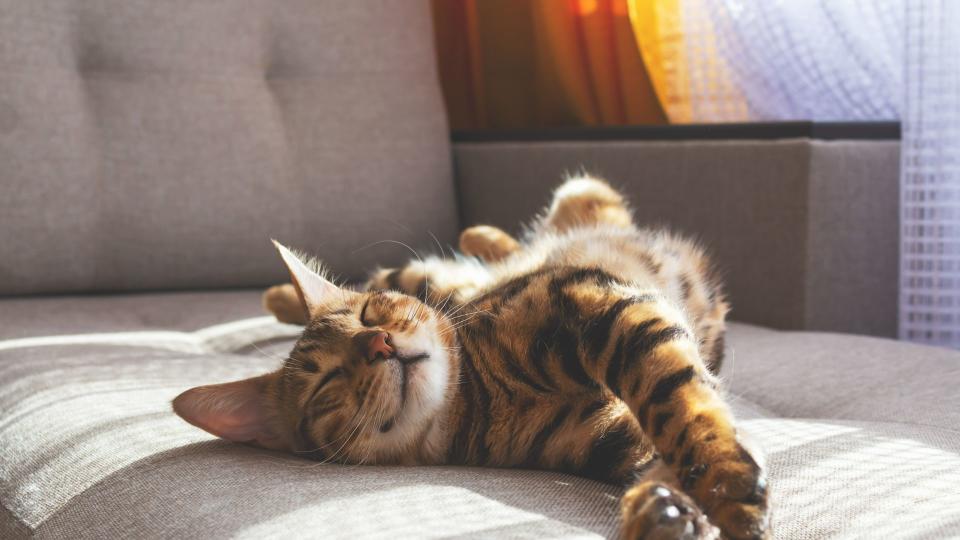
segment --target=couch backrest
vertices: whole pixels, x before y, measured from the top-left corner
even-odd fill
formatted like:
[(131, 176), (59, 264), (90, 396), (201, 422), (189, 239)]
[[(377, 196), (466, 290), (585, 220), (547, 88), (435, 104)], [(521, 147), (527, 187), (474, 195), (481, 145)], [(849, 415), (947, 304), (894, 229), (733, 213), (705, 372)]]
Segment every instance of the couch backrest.
[(424, 245), (431, 232), (448, 242), (457, 230), (446, 121), (436, 76), (428, 4), (409, 0), (288, 0), (278, 1), (216, 0), (0, 0), (0, 294), (266, 285), (286, 277), (268, 238), (317, 253), (339, 274), (354, 278), (376, 263), (409, 257), (402, 249), (361, 248), (386, 239)]
[[(462, 224), (488, 223), (516, 231), (517, 224), (537, 212), (563, 173), (582, 169), (604, 176), (628, 195), (638, 222), (645, 226), (665, 226), (703, 241), (723, 276), (735, 320), (779, 328), (859, 333), (893, 337), (897, 334), (898, 262), (899, 140), (821, 140), (806, 138), (774, 139), (668, 140), (685, 132), (724, 133), (726, 137), (740, 128), (720, 126), (691, 128), (678, 126), (667, 128), (630, 128), (648, 139), (471, 142), (454, 144)], [(745, 131), (756, 134), (785, 128), (759, 125)], [(623, 135), (623, 130), (596, 130), (600, 133)]]

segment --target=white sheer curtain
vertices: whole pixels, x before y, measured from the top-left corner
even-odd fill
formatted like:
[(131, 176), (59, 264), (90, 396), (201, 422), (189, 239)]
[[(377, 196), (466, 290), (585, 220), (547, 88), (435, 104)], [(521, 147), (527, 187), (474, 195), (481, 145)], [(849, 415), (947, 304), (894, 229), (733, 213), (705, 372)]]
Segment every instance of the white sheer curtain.
[(902, 113), (901, 196), (902, 212), (900, 334), (902, 339), (960, 347), (960, 3), (956, 0), (914, 0), (907, 3), (905, 15), (906, 42), (904, 107)]
[(688, 62), (690, 99), (694, 121), (793, 120), (886, 120), (898, 118), (902, 101), (904, 44), (904, 9), (906, 0), (681, 0), (684, 40)]
[(691, 122), (771, 120), (902, 120), (901, 185), (902, 201), (900, 332), (902, 339), (960, 347), (960, 0), (681, 0), (684, 76), (675, 80), (689, 96)]

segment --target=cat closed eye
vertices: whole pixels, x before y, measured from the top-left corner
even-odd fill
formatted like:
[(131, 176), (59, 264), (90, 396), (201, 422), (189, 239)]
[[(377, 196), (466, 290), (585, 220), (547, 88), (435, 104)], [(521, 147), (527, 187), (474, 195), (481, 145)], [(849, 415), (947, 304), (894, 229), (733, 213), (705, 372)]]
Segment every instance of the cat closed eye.
[(369, 299), (364, 304), (361, 310), (359, 317), (360, 322), (363, 326), (368, 327), (375, 326), (367, 321), (367, 311), (369, 304)]
[(335, 368), (323, 376), (320, 381), (314, 389), (309, 397), (308, 402), (313, 401), (322, 389), (329, 383), (336, 378), (342, 376), (344, 373), (341, 368)]

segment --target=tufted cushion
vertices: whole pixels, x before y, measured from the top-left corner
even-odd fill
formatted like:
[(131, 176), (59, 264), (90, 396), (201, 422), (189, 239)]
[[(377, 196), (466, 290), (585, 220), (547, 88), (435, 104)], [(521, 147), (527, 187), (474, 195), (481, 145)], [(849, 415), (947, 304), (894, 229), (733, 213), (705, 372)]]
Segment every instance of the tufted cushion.
[[(276, 367), (300, 328), (279, 324), (261, 314), (256, 291), (0, 300), (0, 538), (226, 537), (271, 538), (443, 537), (492, 538), (594, 538), (616, 535), (619, 489), (568, 475), (533, 471), (444, 467), (367, 467), (327, 465), (220, 441), (176, 418), (168, 401), (187, 387), (248, 376)], [(960, 535), (960, 437), (955, 429), (960, 419), (960, 354), (954, 351), (852, 336), (775, 331), (732, 323), (724, 372), (741, 426), (766, 452), (773, 500), (775, 539), (859, 538), (945, 538)]]
[(400, 248), (359, 249), (384, 238), (425, 245), (431, 231), (447, 243), (456, 229), (446, 123), (435, 72), (428, 5), (408, 0), (345, 1), (339, 0), (0, 0), (0, 295), (46, 292), (262, 285), (284, 278), (268, 240), (271, 236), (322, 255), (342, 276), (357, 277), (362, 269), (410, 256)]

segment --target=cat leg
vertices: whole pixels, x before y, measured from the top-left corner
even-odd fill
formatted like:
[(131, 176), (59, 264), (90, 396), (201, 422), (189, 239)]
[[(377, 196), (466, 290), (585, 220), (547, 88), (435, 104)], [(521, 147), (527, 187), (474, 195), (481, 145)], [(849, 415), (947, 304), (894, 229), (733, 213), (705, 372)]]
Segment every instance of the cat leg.
[(589, 176), (582, 176), (568, 179), (554, 193), (552, 202), (541, 221), (541, 225), (547, 229), (562, 233), (569, 229), (581, 226), (609, 225), (621, 227), (633, 227), (632, 216), (622, 195), (603, 181)]
[(768, 534), (767, 496), (765, 475), (758, 463), (738, 438), (731, 413), (716, 389), (716, 382), (700, 358), (697, 344), (678, 310), (663, 301), (638, 302), (621, 310), (610, 339), (615, 344), (598, 364), (610, 389), (628, 405), (668, 466), (676, 473), (682, 489), (692, 497), (729, 539), (765, 538)]
[(726, 314), (729, 310), (729, 306), (723, 301), (718, 301), (712, 307), (708, 313), (701, 317), (696, 333), (700, 336), (700, 353), (703, 360), (710, 372), (715, 375), (719, 374), (725, 354), (725, 320)]
[[(559, 277), (544, 278), (556, 310), (577, 314), (579, 369), (626, 404), (666, 465), (673, 471), (683, 492), (689, 495), (729, 539), (764, 539), (768, 534), (767, 492), (764, 471), (738, 438), (732, 414), (717, 389), (718, 383), (701, 360), (697, 341), (682, 312), (657, 293), (641, 291), (616, 282), (611, 276), (597, 270), (578, 270)], [(555, 363), (555, 370), (577, 374), (568, 361)]]
[(501, 260), (520, 249), (520, 244), (508, 233), (496, 227), (484, 225), (478, 225), (466, 229), (460, 234), (459, 244), (461, 252), (467, 255), (477, 257), (488, 263), (493, 263)]
[(278, 321), (290, 324), (294, 324), (305, 325), (308, 321), (308, 317), (307, 312), (293, 285), (291, 284), (283, 284), (271, 287), (265, 291), (262, 297), (262, 303), (265, 309), (276, 317)]
[(512, 336), (502, 348), (510, 352), (511, 361), (528, 380), (526, 384), (580, 396), (609, 392), (625, 403), (649, 442), (677, 479), (681, 488), (729, 539), (760, 539), (769, 536), (765, 472), (738, 438), (732, 414), (717, 389), (718, 383), (701, 359), (696, 338), (683, 312), (656, 291), (640, 290), (597, 268), (570, 268), (529, 274), (477, 299), (470, 307), (500, 315), (482, 319), (490, 328), (476, 330), (485, 335)]

